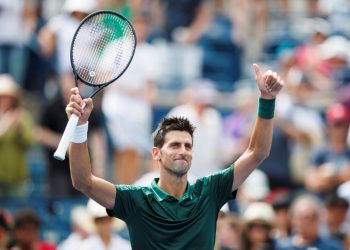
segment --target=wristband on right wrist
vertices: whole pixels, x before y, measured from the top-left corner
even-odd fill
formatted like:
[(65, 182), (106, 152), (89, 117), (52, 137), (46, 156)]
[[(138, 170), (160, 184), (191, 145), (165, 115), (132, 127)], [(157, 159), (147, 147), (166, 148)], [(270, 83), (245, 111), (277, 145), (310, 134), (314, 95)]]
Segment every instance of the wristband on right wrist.
[(275, 103), (275, 99), (264, 99), (260, 97), (259, 96), (258, 109), (258, 115), (260, 118), (267, 119), (271, 119), (274, 117)]
[(73, 143), (82, 143), (86, 141), (87, 141), (88, 126), (88, 122), (85, 122), (87, 123), (77, 126), (74, 132), (70, 141)]

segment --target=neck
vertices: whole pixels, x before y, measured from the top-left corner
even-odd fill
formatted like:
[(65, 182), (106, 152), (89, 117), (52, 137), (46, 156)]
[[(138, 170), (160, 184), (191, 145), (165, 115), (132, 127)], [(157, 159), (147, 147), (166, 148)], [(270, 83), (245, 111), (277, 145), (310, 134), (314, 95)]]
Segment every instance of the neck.
[(101, 233), (100, 235), (101, 239), (105, 246), (109, 246), (111, 240), (111, 236), (110, 233)]
[(158, 186), (167, 193), (178, 199), (182, 197), (186, 190), (187, 186), (187, 175), (181, 176), (177, 176), (173, 174), (165, 173), (161, 170), (160, 177), (158, 182)]
[(346, 140), (344, 141), (334, 140), (330, 140), (330, 147), (332, 151), (339, 154), (340, 153), (341, 153), (345, 151), (347, 147)]

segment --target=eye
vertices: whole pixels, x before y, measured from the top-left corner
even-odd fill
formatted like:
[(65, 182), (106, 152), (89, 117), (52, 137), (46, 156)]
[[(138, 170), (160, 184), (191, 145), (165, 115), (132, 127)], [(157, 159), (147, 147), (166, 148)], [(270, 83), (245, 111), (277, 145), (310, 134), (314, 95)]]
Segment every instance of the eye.
[(192, 148), (192, 144), (185, 144), (185, 148), (189, 150), (193, 149)]
[(179, 147), (179, 143), (171, 143), (170, 146), (171, 148), (175, 148)]

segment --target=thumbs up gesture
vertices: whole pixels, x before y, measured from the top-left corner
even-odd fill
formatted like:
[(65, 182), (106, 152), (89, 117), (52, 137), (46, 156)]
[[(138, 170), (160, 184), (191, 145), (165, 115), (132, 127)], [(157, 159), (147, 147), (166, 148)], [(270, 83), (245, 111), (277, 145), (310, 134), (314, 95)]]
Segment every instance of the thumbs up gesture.
[(283, 81), (277, 73), (270, 70), (269, 70), (263, 74), (261, 72), (260, 68), (258, 64), (253, 64), (253, 65), (255, 72), (255, 76), (256, 82), (260, 91), (260, 97), (264, 99), (275, 99), (277, 95), (283, 87), (284, 83)]

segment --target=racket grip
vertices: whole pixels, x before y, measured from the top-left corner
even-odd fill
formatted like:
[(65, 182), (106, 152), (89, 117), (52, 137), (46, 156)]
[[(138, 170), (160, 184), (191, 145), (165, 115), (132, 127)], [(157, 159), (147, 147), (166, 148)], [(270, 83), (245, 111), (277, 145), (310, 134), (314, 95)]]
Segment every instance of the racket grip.
[(54, 158), (55, 158), (62, 161), (65, 159), (65, 156), (70, 143), (70, 141), (75, 130), (77, 126), (79, 118), (76, 114), (73, 113), (70, 118), (68, 122), (66, 127), (59, 144), (54, 154)]

